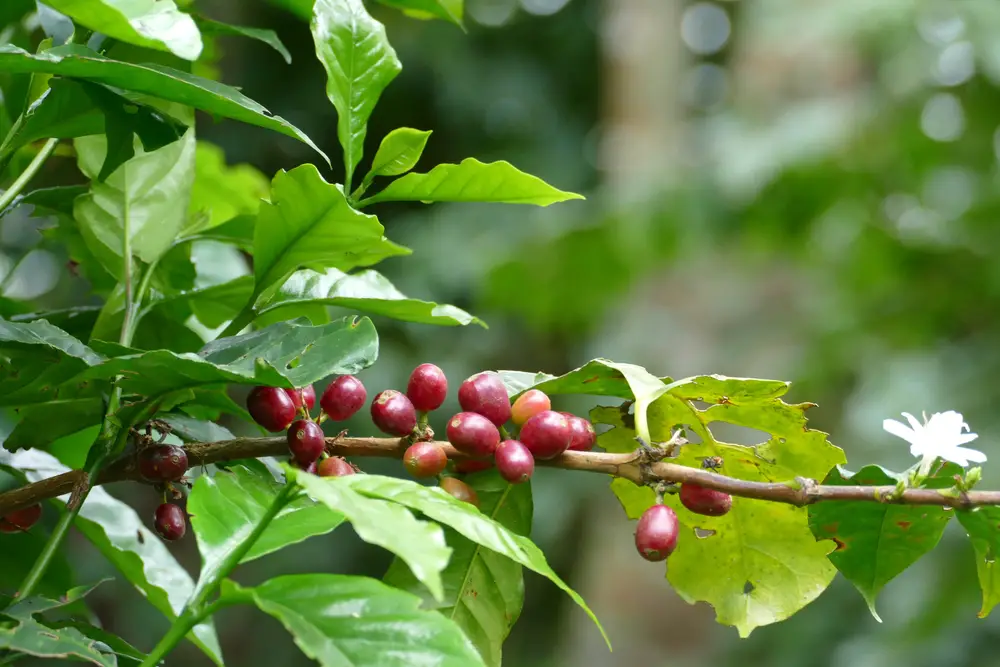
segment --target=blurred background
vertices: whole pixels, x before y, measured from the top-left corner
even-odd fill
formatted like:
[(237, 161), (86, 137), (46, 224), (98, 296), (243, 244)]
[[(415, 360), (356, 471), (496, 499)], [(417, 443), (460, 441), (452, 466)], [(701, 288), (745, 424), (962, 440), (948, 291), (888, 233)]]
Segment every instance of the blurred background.
[[(455, 383), (483, 368), (565, 372), (597, 356), (644, 365), (658, 375), (720, 374), (792, 380), (789, 401), (816, 401), (810, 422), (846, 450), (852, 470), (872, 461), (899, 470), (912, 464), (905, 444), (880, 430), (883, 418), (953, 409), (964, 413), (984, 452), (999, 458), (1000, 347), (1000, 186), (1000, 5), (994, 0), (754, 0), (711, 2), (675, 0), (467, 0), (467, 34), (445, 23), (416, 21), (373, 3), (405, 68), (378, 105), (369, 127), (367, 158), (387, 131), (402, 125), (435, 131), (418, 169), (465, 158), (502, 159), (589, 199), (545, 208), (483, 205), (385, 206), (378, 211), (390, 237), (414, 249), (414, 255), (379, 266), (408, 295), (458, 305), (485, 319), (491, 328), (442, 329), (380, 320), (381, 362), (361, 375), (371, 393), (403, 385), (413, 365), (429, 360), (443, 367)], [(609, 654), (590, 621), (554, 586), (528, 572), (525, 610), (505, 648), (505, 664), (520, 667), (642, 665), (667, 667), (828, 665), (834, 667), (995, 665), (1000, 618), (976, 619), (980, 602), (971, 546), (954, 524), (937, 548), (880, 594), (878, 624), (852, 586), (839, 576), (825, 594), (789, 621), (757, 630), (746, 640), (715, 622), (711, 607), (681, 602), (663, 579), (663, 568), (636, 557), (630, 525), (602, 477), (543, 470), (535, 478), (534, 536), (557, 570), (584, 596), (607, 628), (616, 651)], [(336, 122), (299, 2), (198, 0), (205, 14), (222, 21), (275, 28), (295, 58), (291, 67), (263, 44), (223, 37), (211, 43), (212, 62), (202, 67), (299, 126), (327, 152), (337, 153)], [(52, 251), (30, 251), (37, 238), (21, 216), (10, 215), (0, 229), (2, 294), (47, 308), (79, 303), (85, 292)], [(244, 567), (240, 580), (322, 569), (380, 576), (390, 560), (343, 529)], [(309, 665), (276, 621), (249, 608), (228, 610), (216, 619), (230, 665)], [(304, 145), (256, 128), (199, 117), (199, 136), (224, 147), (229, 163), (249, 162), (267, 175), (315, 158)], [(99, 588), (91, 599), (99, 618), (141, 648), (151, 647), (167, 623), (124, 582)], [(87, 542), (77, 538), (70, 549), (81, 584), (112, 573)], [(110, 489), (150, 514), (157, 501), (132, 487)], [(37, 184), (80, 181), (53, 159)], [(172, 548), (195, 571), (196, 544), (190, 539)], [(209, 664), (189, 645), (176, 654), (177, 665)], [(401, 473), (397, 463), (364, 463), (368, 471)], [(987, 466), (985, 485), (1000, 486), (1000, 468)], [(561, 403), (583, 414), (592, 402)]]

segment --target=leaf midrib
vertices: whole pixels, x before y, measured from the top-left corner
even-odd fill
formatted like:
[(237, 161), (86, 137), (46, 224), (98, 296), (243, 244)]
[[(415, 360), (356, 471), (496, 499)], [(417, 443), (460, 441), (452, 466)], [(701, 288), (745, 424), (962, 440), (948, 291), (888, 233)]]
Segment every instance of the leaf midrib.
[[(448, 616), (449, 619), (454, 620), (461, 601), (464, 597), (471, 575), (473, 569), (473, 565), (479, 557), (482, 546), (476, 542), (471, 559), (462, 582), (459, 587), (455, 602)], [(512, 484), (508, 483), (500, 498), (489, 516), (490, 519), (496, 520), (496, 516), (504, 504), (513, 486)]]

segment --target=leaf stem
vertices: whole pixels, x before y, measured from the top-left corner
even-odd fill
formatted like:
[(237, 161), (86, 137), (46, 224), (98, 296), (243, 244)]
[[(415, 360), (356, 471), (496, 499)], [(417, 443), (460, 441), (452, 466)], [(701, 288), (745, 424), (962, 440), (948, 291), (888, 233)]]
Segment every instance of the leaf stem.
[(237, 335), (247, 326), (252, 322), (256, 314), (253, 309), (253, 304), (255, 297), (253, 297), (234, 319), (230, 323), (218, 338), (223, 338)]
[(56, 138), (49, 138), (25, 169), (12, 184), (0, 197), (0, 212), (6, 209), (23, 190), (53, 152), (59, 140)]

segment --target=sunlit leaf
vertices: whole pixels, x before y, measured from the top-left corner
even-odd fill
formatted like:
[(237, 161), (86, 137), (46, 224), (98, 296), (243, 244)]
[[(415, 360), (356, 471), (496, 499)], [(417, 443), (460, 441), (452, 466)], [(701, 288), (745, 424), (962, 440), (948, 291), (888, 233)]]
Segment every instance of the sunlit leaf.
[(1000, 575), (998, 571), (997, 558), (1000, 551), (1000, 507), (980, 507), (973, 510), (957, 512), (957, 518), (967, 533), (972, 543), (975, 553), (977, 572), (983, 600), (979, 615), (982, 619), (988, 615), (1000, 600)]
[(364, 183), (370, 183), (375, 176), (397, 176), (405, 173), (413, 169), (419, 159), (430, 136), (432, 131), (422, 131), (409, 128), (397, 128), (383, 138), (372, 162), (372, 167), (364, 179)]
[(463, 20), (464, 0), (378, 0), (383, 4), (399, 9), (409, 16), (422, 19), (436, 18), (449, 21), (461, 27), (463, 26)]

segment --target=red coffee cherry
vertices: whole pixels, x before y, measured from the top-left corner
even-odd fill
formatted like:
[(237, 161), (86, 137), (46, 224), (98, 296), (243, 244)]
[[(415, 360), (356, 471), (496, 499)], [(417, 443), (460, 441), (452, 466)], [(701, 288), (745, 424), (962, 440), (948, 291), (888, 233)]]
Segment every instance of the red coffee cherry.
[(484, 458), (492, 455), (500, 441), (500, 435), (496, 426), (488, 418), (473, 412), (463, 412), (457, 414), (450, 419), (447, 426), (447, 439), (458, 450), (473, 457)]
[(409, 378), (406, 394), (418, 411), (429, 412), (435, 410), (442, 405), (447, 395), (448, 383), (445, 374), (437, 365), (425, 363), (416, 367)]
[(456, 462), (454, 468), (457, 474), (469, 474), (486, 470), (494, 467), (494, 461), (489, 459), (465, 459)]
[(247, 398), (247, 408), (255, 422), (271, 432), (279, 432), (285, 430), (295, 418), (297, 411), (293, 402), (284, 389), (266, 386), (258, 386), (253, 388)]
[(304, 406), (307, 412), (311, 411), (315, 405), (316, 401), (315, 391), (312, 385), (307, 385), (306, 387), (295, 389), (283, 389), (292, 400), (297, 411)]
[(344, 421), (350, 418), (362, 408), (367, 399), (367, 392), (362, 382), (354, 376), (346, 375), (337, 378), (327, 387), (320, 399), (321, 410), (333, 421)]
[(479, 502), (478, 496), (473, 488), (464, 482), (454, 477), (443, 477), (440, 482), (440, 487), (448, 493), (459, 500), (469, 503), (478, 508)]
[(732, 506), (732, 497), (724, 492), (707, 488), (691, 483), (682, 483), (679, 492), (679, 499), (686, 508), (695, 513), (708, 516), (722, 516), (729, 512)]
[(41, 504), (37, 504), (17, 510), (13, 511), (0, 518), (0, 532), (7, 533), (13, 533), (25, 531), (29, 529), (38, 521), (42, 514), (42, 508)]
[(463, 411), (477, 413), (486, 417), (497, 427), (503, 426), (511, 417), (511, 407), (508, 394), (502, 380), (498, 374), (493, 372), (482, 372), (465, 380), (459, 388), (458, 397), (460, 405)]
[(545, 393), (539, 390), (534, 389), (530, 389), (519, 396), (515, 401), (511, 410), (513, 422), (518, 426), (522, 426), (529, 419), (539, 413), (551, 409), (551, 401)]
[(318, 468), (318, 474), (322, 477), (337, 477), (356, 474), (356, 471), (353, 466), (343, 458), (335, 456), (331, 456), (320, 462)]
[(137, 458), (140, 475), (148, 481), (159, 482), (176, 481), (182, 478), (188, 469), (188, 458), (184, 449), (176, 445), (164, 444), (166, 445), (149, 446), (139, 451)]
[(675, 512), (669, 507), (665, 505), (654, 505), (645, 511), (638, 522), (635, 537), (635, 545), (640, 555), (647, 560), (656, 562), (665, 560), (675, 550), (679, 532), (679, 522)]
[(527, 447), (517, 440), (504, 440), (497, 448), (495, 452), (495, 461), (498, 472), (505, 480), (513, 484), (527, 482), (531, 477), (534, 471), (535, 465), (534, 459)]
[(377, 428), (386, 434), (401, 437), (410, 436), (417, 424), (416, 411), (411, 401), (403, 394), (395, 390), (386, 390), (379, 393), (372, 402), (371, 409), (371, 417)]
[(439, 474), (446, 468), (448, 459), (443, 449), (438, 445), (431, 442), (419, 442), (410, 446), (404, 454), (403, 459), (404, 466), (411, 475), (417, 478), (431, 477)]
[(552, 459), (566, 451), (571, 443), (573, 436), (569, 421), (564, 415), (553, 411), (543, 411), (529, 419), (521, 429), (519, 436), (520, 441), (529, 449), (535, 459), (544, 460)]
[(562, 414), (569, 420), (570, 428), (572, 432), (572, 438), (571, 443), (568, 449), (578, 451), (590, 451), (596, 443), (597, 435), (592, 423), (588, 420), (570, 413), (563, 412)]
[(316, 461), (325, 450), (325, 439), (324, 434), (320, 426), (311, 420), (299, 419), (291, 424), (287, 432), (287, 440), (290, 452), (295, 460), (300, 464), (305, 466)]
[(186, 517), (182, 508), (177, 505), (169, 503), (163, 503), (157, 507), (154, 517), (154, 527), (156, 531), (164, 540), (173, 541), (181, 539), (186, 534)]

